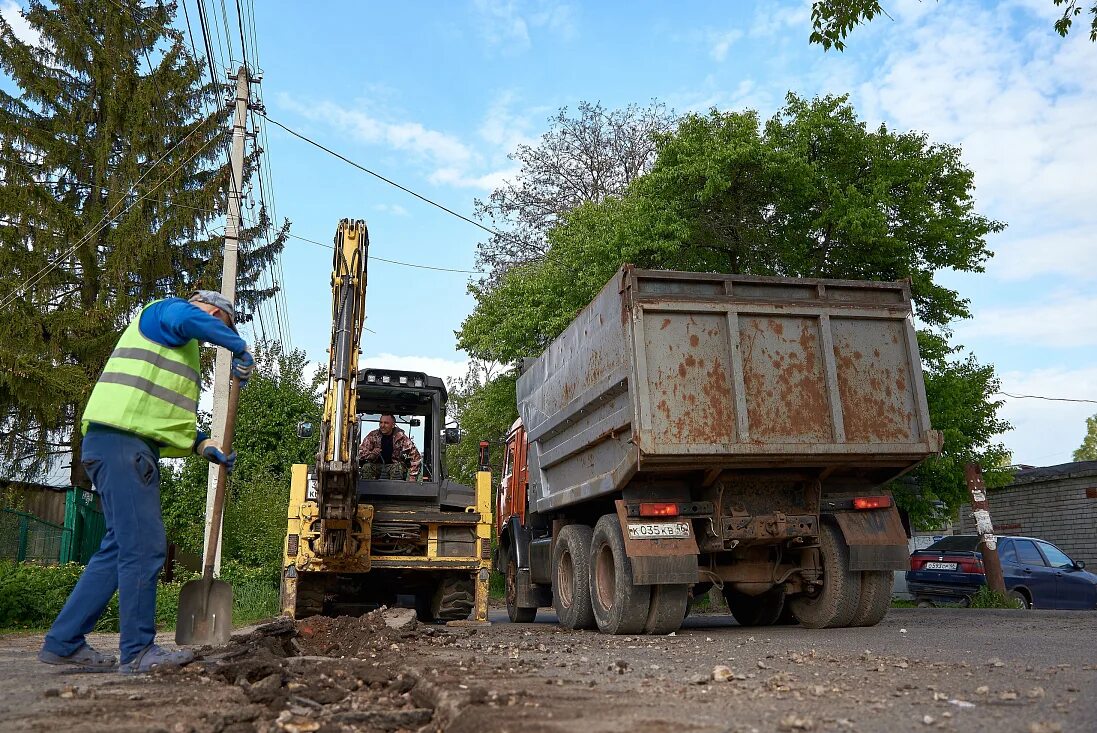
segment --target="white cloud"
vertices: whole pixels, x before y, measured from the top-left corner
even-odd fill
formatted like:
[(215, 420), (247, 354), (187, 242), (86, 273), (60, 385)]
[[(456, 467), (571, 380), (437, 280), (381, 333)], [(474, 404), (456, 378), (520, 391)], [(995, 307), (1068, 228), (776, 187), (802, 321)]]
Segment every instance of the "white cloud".
[(481, 34), (490, 46), (497, 47), (504, 53), (513, 54), (528, 50), (532, 45), (530, 29), (544, 29), (561, 38), (571, 38), (577, 33), (573, 9), (570, 5), (546, 0), (540, 0), (531, 7), (511, 0), (475, 0), (473, 4), (476, 12), (476, 24)]
[(366, 356), (359, 361), (359, 368), (382, 368), (396, 370), (422, 372), (430, 376), (439, 377), (448, 383), (457, 378), (465, 376), (468, 368), (468, 360), (455, 360), (433, 357), (411, 356), (399, 356), (388, 353), (381, 353), (376, 355)]
[[(530, 108), (520, 113), (513, 110), (516, 97), (513, 93), (503, 93), (488, 107), (477, 133), (488, 146), (481, 151), (451, 134), (427, 128), (415, 121), (389, 122), (358, 107), (346, 107), (329, 100), (318, 101), (298, 100), (284, 94), (279, 96), (280, 105), (307, 118), (350, 133), (354, 138), (366, 144), (383, 145), (402, 152), (409, 152), (433, 168), (426, 178), (433, 184), (489, 192), (517, 174), (519, 168), (507, 161), (507, 155), (522, 143), (536, 143), (536, 139), (529, 135), (532, 114), (541, 108)], [(381, 204), (377, 209), (400, 215), (407, 214), (404, 208)]]
[(429, 181), (433, 184), (443, 184), (461, 188), (468, 188), (486, 191), (492, 191), (507, 181), (513, 179), (518, 172), (518, 168), (512, 167), (507, 169), (493, 171), (479, 176), (469, 175), (457, 168), (442, 168), (435, 171), (429, 176)]
[(1067, 276), (1077, 280), (1090, 281), (1097, 280), (1097, 231), (1092, 224), (1044, 232), (1029, 236), (1010, 236), (1010, 232), (999, 238), (995, 256), (987, 265), (987, 271), (996, 278), (1006, 281), (1021, 281), (1034, 276), (1050, 274)]
[(397, 216), (407, 216), (408, 212), (406, 208), (397, 204), (385, 204), (376, 204), (373, 208), (384, 213), (388, 213)]
[(1087, 216), (1097, 195), (1097, 178), (1089, 173), (1097, 167), (1097, 145), (1089, 144), (1097, 135), (1097, 56), (1084, 32), (1060, 40), (1051, 30), (1046, 13), (1036, 17), (1005, 12), (999, 7), (981, 11), (968, 5), (940, 3), (911, 23), (899, 23), (884, 37), (888, 58), (860, 87), (861, 109), (902, 127), (926, 131), (932, 140), (956, 142), (963, 147), (964, 162), (975, 171), (980, 209), (1011, 222), (1032, 218), (1045, 223), (1076, 220), (1081, 211)]
[(311, 120), (324, 122), (332, 126), (350, 133), (362, 142), (370, 144), (385, 144), (397, 150), (414, 154), (442, 166), (462, 166), (474, 161), (474, 152), (452, 135), (427, 128), (417, 122), (411, 121), (389, 122), (381, 120), (358, 108), (347, 108), (331, 101), (311, 102), (300, 102), (284, 94), (279, 98), (282, 105)]
[(12, 0), (0, 0), (0, 13), (11, 27), (14, 34), (18, 39), (29, 45), (34, 46), (40, 45), (40, 34), (31, 27), (22, 15), (20, 5)]
[[(1085, 419), (1097, 413), (1097, 404), (1090, 403), (1051, 401), (1042, 399), (1001, 397), (1005, 402), (999, 415), (1012, 423), (1014, 430), (1004, 435), (1002, 440), (1013, 453), (1013, 462), (1039, 466), (1071, 462), (1073, 451), (1079, 447), (1085, 434)], [(1097, 366), (1075, 369), (1058, 367), (1027, 372), (1007, 372), (1001, 376), (1002, 391), (1010, 394), (1097, 400)]]
[(531, 133), (533, 126), (532, 119), (534, 115), (545, 111), (542, 107), (527, 108), (521, 112), (515, 112), (514, 107), (519, 98), (516, 92), (506, 91), (498, 95), (493, 101), (485, 114), (478, 131), (480, 136), (485, 142), (494, 147), (504, 156), (515, 150), (520, 144), (536, 145), (538, 139), (536, 135)]
[[(993, 307), (977, 310), (972, 320), (960, 324), (956, 329), (962, 343), (965, 336), (987, 339), (992, 337), (1002, 342), (1022, 344), (1027, 346), (1072, 347), (1097, 346), (1097, 328), (1092, 326), (1097, 320), (1097, 294), (1061, 292), (1052, 294), (1039, 301), (1017, 306)], [(1031, 294), (1020, 291), (1018, 300)]]
[(712, 45), (710, 52), (711, 57), (718, 62), (724, 61), (731, 46), (738, 40), (743, 37), (742, 31), (736, 30), (714, 34), (709, 38)]
[[(810, 27), (811, 7), (811, 0), (800, 0), (800, 2), (783, 6), (768, 2), (760, 3), (755, 13), (749, 35), (756, 37), (771, 37), (786, 34), (790, 28), (801, 27), (806, 31)], [(803, 42), (807, 43), (807, 32), (803, 37)]]

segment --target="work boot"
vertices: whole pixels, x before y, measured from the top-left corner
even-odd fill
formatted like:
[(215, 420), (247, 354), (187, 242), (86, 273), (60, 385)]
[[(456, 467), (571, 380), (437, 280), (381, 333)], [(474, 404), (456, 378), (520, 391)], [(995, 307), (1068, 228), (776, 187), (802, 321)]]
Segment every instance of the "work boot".
[(188, 650), (180, 650), (170, 651), (153, 644), (151, 644), (136, 655), (133, 660), (119, 665), (118, 670), (120, 674), (143, 674), (158, 670), (177, 669), (193, 661), (195, 657), (194, 653)]
[(66, 656), (62, 656), (47, 650), (43, 647), (38, 653), (37, 657), (39, 661), (47, 664), (63, 666), (70, 666), (84, 672), (103, 672), (114, 671), (117, 667), (117, 661), (115, 657), (102, 654), (85, 643), (73, 653)]

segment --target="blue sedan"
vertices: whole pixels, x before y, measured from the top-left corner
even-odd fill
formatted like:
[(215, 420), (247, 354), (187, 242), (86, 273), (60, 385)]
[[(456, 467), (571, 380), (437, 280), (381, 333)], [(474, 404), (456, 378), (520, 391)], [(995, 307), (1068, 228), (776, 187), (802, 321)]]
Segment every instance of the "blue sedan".
[[(1076, 562), (1052, 544), (1036, 538), (1006, 536), (998, 538), (997, 550), (1001, 563), (1007, 593), (1020, 607), (1047, 609), (1097, 609), (1097, 575), (1084, 570), (1084, 563)], [(975, 535), (956, 535), (942, 538), (925, 549), (915, 551), (911, 556), (911, 570), (906, 573), (909, 591), (919, 603), (958, 603), (966, 605), (981, 586), (986, 583), (982, 555), (977, 549), (979, 537)]]

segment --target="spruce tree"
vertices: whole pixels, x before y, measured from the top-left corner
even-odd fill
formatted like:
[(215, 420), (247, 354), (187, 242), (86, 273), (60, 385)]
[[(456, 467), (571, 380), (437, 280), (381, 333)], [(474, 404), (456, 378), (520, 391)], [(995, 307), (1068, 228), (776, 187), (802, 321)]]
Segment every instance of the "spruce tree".
[[(227, 164), (231, 107), (226, 104), (227, 84), (209, 81), (207, 64), (190, 53), (182, 34), (172, 26), (175, 4), (144, 5), (138, 0), (55, 0), (50, 7), (33, 0), (23, 15), (41, 39), (33, 45), (20, 40), (0, 16), (0, 66), (18, 90), (0, 95), (0, 476), (29, 479), (43, 475), (58, 459), (72, 455), (71, 483), (90, 485), (80, 463), (80, 421), (87, 398), (122, 330), (144, 305), (156, 299), (220, 287), (222, 239), (211, 231), (224, 213), (231, 172)], [(237, 307), (247, 313), (274, 292), (257, 288), (258, 273), (282, 250), (288, 222), (270, 242), (259, 244), (259, 236), (269, 227), (265, 210), (242, 231)], [(258, 162), (254, 152), (247, 159), (243, 188)]]

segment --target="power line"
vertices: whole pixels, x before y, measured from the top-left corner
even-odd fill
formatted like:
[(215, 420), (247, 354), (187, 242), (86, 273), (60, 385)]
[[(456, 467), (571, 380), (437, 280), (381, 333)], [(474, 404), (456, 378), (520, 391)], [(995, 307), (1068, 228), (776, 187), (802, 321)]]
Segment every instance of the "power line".
[(266, 119), (296, 137), (318, 148), (360, 170), (378, 179), (454, 216), (495, 236), (506, 237), (506, 235), (490, 228), (396, 182), (348, 158), (299, 132), (292, 129), (265, 114)]
[[(475, 271), (451, 268), (438, 267), (394, 260), (381, 257), (372, 254), (368, 254), (368, 259), (375, 260), (392, 264), (415, 268), (447, 272), (470, 274), (482, 274), (478, 271)], [(334, 250), (334, 246), (300, 236), (290, 233), (287, 236), (329, 249)]]
[(992, 394), (1000, 395), (1016, 399), (1028, 398), (1033, 399), (1039, 399), (1049, 401), (1055, 401), (1079, 403), (1084, 403), (1097, 404), (1097, 400), (1074, 398), (1064, 398), (1050, 397), (1035, 395), (1021, 395), (1002, 392), (996, 392)]

